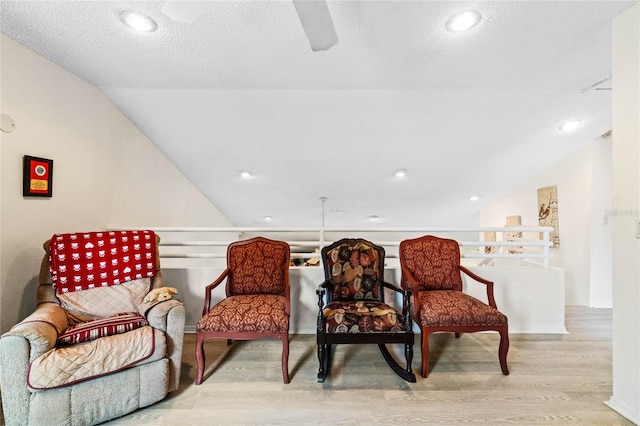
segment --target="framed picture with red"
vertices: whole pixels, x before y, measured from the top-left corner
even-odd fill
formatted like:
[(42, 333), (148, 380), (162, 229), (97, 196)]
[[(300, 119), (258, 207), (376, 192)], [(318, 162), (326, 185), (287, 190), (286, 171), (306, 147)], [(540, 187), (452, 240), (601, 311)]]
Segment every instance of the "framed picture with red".
[(52, 197), (53, 160), (37, 157), (25, 155), (23, 161), (23, 196), (44, 197)]

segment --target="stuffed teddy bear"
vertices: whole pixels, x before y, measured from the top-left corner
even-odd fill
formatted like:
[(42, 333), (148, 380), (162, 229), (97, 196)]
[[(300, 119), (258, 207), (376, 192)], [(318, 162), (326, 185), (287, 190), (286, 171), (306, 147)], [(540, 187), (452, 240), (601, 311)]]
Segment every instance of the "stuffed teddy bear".
[(143, 303), (160, 302), (164, 301), (169, 300), (174, 296), (172, 295), (178, 293), (177, 289), (172, 287), (160, 287), (152, 290), (143, 298)]

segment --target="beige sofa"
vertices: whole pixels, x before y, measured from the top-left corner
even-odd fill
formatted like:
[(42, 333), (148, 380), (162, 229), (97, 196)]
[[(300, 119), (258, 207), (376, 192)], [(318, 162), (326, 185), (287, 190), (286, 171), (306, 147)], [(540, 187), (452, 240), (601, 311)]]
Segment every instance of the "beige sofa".
[[(118, 417), (161, 400), (171, 391), (177, 389), (179, 382), (185, 318), (184, 305), (176, 299), (147, 302), (143, 300), (150, 289), (164, 286), (157, 260), (155, 276), (142, 278), (103, 288), (94, 288), (73, 293), (73, 297), (57, 294), (53, 287), (49, 266), (50, 245), (48, 240), (44, 246), (46, 252), (43, 258), (35, 311), (0, 338), (0, 382), (4, 419), (7, 425), (93, 425)], [(130, 311), (139, 312), (147, 321), (134, 329), (76, 344), (61, 344), (58, 340), (70, 326)]]

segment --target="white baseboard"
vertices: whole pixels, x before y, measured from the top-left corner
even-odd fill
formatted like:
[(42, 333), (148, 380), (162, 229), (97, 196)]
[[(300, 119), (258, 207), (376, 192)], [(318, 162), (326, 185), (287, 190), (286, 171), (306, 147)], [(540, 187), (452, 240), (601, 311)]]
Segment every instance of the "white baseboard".
[(616, 398), (612, 396), (608, 401), (604, 401), (605, 404), (618, 413), (637, 425), (640, 424), (640, 412), (633, 409)]

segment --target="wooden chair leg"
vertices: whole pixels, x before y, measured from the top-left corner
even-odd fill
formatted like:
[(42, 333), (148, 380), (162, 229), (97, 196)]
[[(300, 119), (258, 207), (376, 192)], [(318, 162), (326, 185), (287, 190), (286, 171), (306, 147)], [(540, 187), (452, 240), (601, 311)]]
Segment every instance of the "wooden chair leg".
[(323, 383), (329, 374), (331, 369), (332, 355), (332, 345), (324, 343), (318, 343), (318, 356), (319, 366), (317, 378), (317, 383)]
[(429, 368), (429, 333), (423, 329), (421, 336), (421, 348), (422, 356), (421, 371), (421, 375), (424, 379), (428, 376)]
[(289, 347), (289, 338), (288, 333), (282, 336), (281, 338), (283, 346), (282, 361), (282, 368), (283, 380), (286, 385), (290, 382), (288, 367)]
[(407, 373), (411, 376), (413, 376), (413, 380), (411, 381), (415, 382), (415, 376), (413, 373), (412, 369), (413, 349), (413, 344), (405, 344), (405, 356), (407, 369)]
[(197, 372), (195, 384), (199, 386), (202, 382), (204, 372), (205, 358), (204, 350), (203, 345), (204, 339), (200, 335), (196, 335), (196, 350)]
[(502, 371), (503, 375), (509, 375), (509, 372), (507, 364), (507, 356), (509, 347), (509, 343), (508, 330), (499, 331), (500, 335), (499, 354), (499, 358)]
[(319, 366), (317, 377), (317, 383), (323, 383), (325, 380), (327, 371), (325, 367), (326, 363), (326, 358), (328, 357), (327, 350), (327, 345), (319, 343), (317, 346), (317, 354), (318, 358)]

